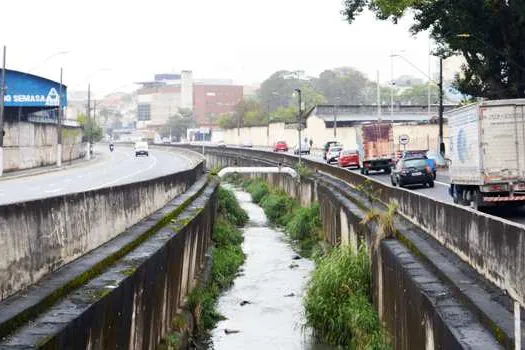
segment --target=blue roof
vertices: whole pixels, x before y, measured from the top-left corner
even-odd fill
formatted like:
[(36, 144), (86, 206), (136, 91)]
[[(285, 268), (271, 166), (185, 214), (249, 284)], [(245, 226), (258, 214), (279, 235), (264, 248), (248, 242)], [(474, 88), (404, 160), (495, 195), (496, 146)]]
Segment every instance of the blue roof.
[(67, 106), (67, 86), (58, 82), (42, 77), (20, 71), (5, 69), (5, 83), (6, 89), (4, 97), (5, 107), (58, 107), (61, 99), (63, 106)]

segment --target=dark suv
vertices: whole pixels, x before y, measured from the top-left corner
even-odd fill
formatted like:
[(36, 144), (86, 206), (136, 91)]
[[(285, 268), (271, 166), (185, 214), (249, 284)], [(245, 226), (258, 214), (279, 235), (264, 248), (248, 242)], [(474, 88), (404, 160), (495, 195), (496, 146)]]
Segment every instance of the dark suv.
[(415, 184), (427, 185), (430, 187), (434, 187), (434, 182), (432, 169), (428, 165), (426, 158), (422, 157), (418, 158), (414, 158), (400, 159), (391, 173), (391, 182), (393, 186), (398, 186), (403, 187), (407, 185), (417, 185)]

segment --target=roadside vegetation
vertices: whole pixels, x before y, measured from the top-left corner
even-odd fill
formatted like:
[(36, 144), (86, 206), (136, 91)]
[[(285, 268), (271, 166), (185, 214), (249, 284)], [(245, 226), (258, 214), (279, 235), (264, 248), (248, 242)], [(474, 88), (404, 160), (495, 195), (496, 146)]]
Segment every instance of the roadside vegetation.
[(372, 302), (371, 272), (369, 256), (363, 244), (360, 249), (356, 252), (349, 246), (335, 248), (326, 255), (317, 260), (317, 265), (308, 286), (304, 301), (304, 305), (307, 327), (312, 329), (316, 338), (331, 345), (352, 349), (366, 349), (375, 350), (390, 349), (387, 335), (382, 326), (378, 315)]
[[(218, 192), (218, 214), (213, 235), (212, 262), (211, 274), (206, 284), (196, 287), (188, 296), (188, 306), (195, 322), (193, 334), (194, 342), (207, 344), (209, 337), (209, 333), (223, 317), (216, 309), (216, 304), (221, 292), (231, 286), (237, 274), (239, 267), (245, 262), (245, 255), (242, 250), (241, 245), (244, 239), (240, 227), (246, 224), (248, 220), (248, 215), (240, 206), (232, 191), (219, 187)], [(180, 349), (181, 333), (188, 328), (180, 320), (174, 323), (175, 332), (167, 336), (166, 343), (168, 349)]]
[[(305, 327), (313, 330), (314, 335), (320, 342), (347, 349), (362, 349), (379, 350), (390, 349), (389, 338), (381, 323), (372, 301), (372, 288), (370, 258), (364, 243), (356, 252), (349, 245), (326, 249), (322, 244), (322, 224), (319, 204), (315, 203), (309, 207), (302, 207), (284, 191), (272, 189), (263, 179), (247, 180), (243, 181), (235, 177), (234, 182), (241, 183), (252, 196), (253, 201), (262, 207), (270, 222), (284, 228), (286, 233), (298, 249), (301, 255), (314, 259), (316, 267), (309, 282), (303, 303), (306, 319)], [(382, 232), (381, 237), (389, 237), (394, 234), (393, 221), (397, 207), (391, 205), (387, 213), (381, 214), (373, 210), (362, 223), (377, 222)], [(368, 200), (372, 202), (379, 196), (373, 192)]]
[(319, 205), (315, 204), (309, 207), (301, 207), (298, 201), (290, 197), (286, 192), (271, 189), (265, 181), (261, 179), (248, 180), (243, 183), (244, 187), (252, 196), (253, 201), (262, 207), (269, 221), (273, 224), (282, 227), (300, 254), (305, 257), (311, 257), (319, 248), (318, 244), (321, 240), (321, 223)]

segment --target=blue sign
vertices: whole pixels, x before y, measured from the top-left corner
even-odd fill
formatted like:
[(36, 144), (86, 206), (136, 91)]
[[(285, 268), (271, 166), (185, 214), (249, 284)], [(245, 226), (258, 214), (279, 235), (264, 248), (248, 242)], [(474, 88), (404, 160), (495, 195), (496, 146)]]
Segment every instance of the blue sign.
[[(22, 72), (6, 69), (5, 74), (5, 83), (6, 89), (4, 97), (4, 103), (6, 107), (58, 107), (60, 104), (60, 98), (59, 93), (61, 89), (59, 83), (45, 78)], [(67, 87), (62, 84), (62, 107), (67, 106)]]

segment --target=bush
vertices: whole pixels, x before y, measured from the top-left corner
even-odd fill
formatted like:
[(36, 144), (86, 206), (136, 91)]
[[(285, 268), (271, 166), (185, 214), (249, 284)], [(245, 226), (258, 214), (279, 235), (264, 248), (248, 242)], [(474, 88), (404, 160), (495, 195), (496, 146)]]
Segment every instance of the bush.
[(214, 242), (216, 247), (222, 247), (230, 245), (240, 245), (244, 240), (241, 231), (231, 223), (225, 219), (221, 216), (219, 216), (215, 224), (215, 229), (213, 237)]
[(251, 194), (253, 202), (258, 204), (259, 203), (263, 200), (265, 196), (267, 196), (270, 192), (269, 188), (266, 182), (262, 181), (254, 181), (256, 182), (252, 182), (246, 187), (247, 191)]
[(221, 290), (230, 286), (235, 278), (238, 269), (243, 263), (245, 259), (245, 255), (239, 245), (229, 245), (218, 249), (214, 249), (212, 255), (213, 256), (212, 279)]
[(316, 337), (321, 340), (332, 345), (360, 349), (389, 349), (388, 340), (382, 327), (378, 316), (371, 301), (371, 272), (368, 254), (363, 247), (356, 253), (349, 247), (338, 247), (329, 252), (325, 257), (321, 258), (313, 274), (304, 299), (304, 303), (307, 326), (312, 328)]
[(303, 208), (299, 208), (294, 214), (293, 218), (286, 224), (286, 231), (292, 239), (297, 240), (301, 240), (312, 237), (316, 237), (318, 231), (321, 227), (320, 213), (320, 209), (319, 204), (315, 204), (310, 207)]
[(247, 214), (240, 206), (232, 191), (226, 189), (222, 187), (219, 187), (218, 192), (218, 214), (223, 216), (226, 220), (230, 221), (233, 225), (240, 226), (245, 225), (249, 218)]
[(291, 218), (294, 211), (295, 207), (297, 207), (297, 202), (290, 198), (286, 194), (278, 193), (271, 193), (264, 197), (260, 204), (269, 220), (274, 223), (281, 226), (285, 226), (286, 224)]

